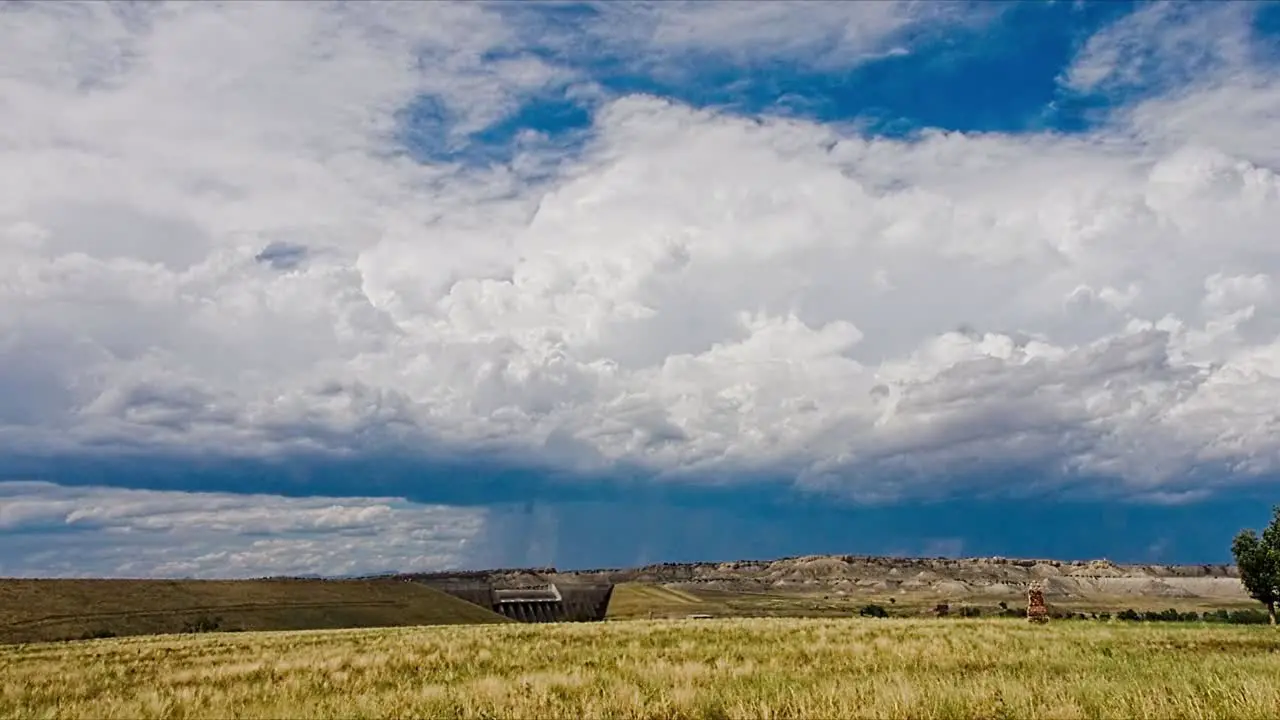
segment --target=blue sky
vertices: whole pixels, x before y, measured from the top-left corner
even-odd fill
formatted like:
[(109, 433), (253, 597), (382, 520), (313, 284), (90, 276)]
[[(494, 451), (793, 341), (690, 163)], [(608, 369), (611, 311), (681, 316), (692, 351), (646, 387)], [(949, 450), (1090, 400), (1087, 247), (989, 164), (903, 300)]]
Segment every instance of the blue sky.
[[(749, 116), (799, 117), (823, 123), (857, 123), (864, 133), (900, 137), (928, 128), (973, 132), (1082, 131), (1106, 120), (1106, 107), (1124, 99), (1063, 88), (1059, 75), (1093, 34), (1142, 6), (1138, 3), (1046, 3), (968, 4), (965, 11), (981, 18), (970, 26), (921, 27), (902, 34), (901, 43), (911, 49), (866, 62), (814, 66), (809, 57), (764, 57), (746, 64), (715, 52), (686, 51), (678, 68), (653, 69), (598, 42), (562, 55), (543, 47), (533, 52), (566, 63), (589, 79), (606, 98), (641, 93)], [(508, 163), (519, 133), (530, 130), (545, 134), (571, 152), (589, 135), (595, 103), (560, 88), (528, 98), (505, 117), (441, 148), (439, 128), (451, 119), (437, 97), (420, 97), (402, 116), (404, 143), (418, 158)], [(561, 23), (579, 31), (602, 16), (590, 3), (502, 8), (523, 21)], [(1150, 89), (1141, 83), (1124, 94), (1131, 97)], [(517, 56), (520, 52), (499, 52), (494, 57)], [(1263, 11), (1258, 25), (1264, 25), (1268, 16)]]
[(577, 567), (817, 553), (1106, 557), (1117, 561), (1227, 562), (1233, 532), (1267, 521), (1280, 461), (1280, 325), (1273, 226), (1280, 213), (1280, 3), (627, 3), (593, 4), (22, 5), (0, 14), (0, 47), (14, 48), (0, 99), (16, 119), (0, 132), (0, 307), (0, 465), (0, 574), (238, 576), (542, 564)]

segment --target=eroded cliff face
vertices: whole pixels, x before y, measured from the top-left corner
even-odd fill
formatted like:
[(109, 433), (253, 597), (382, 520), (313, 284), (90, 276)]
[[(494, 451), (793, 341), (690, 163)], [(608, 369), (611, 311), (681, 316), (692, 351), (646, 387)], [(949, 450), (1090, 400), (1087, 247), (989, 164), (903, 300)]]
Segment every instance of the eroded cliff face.
[(718, 563), (668, 563), (634, 568), (563, 572), (547, 569), (539, 573), (569, 581), (643, 582), (734, 591), (829, 591), (853, 593), (931, 592), (954, 594), (1022, 595), (1031, 582), (1041, 582), (1048, 597), (1137, 595), (1172, 598), (1246, 598), (1234, 565), (1122, 565), (1103, 560), (1081, 561), (993, 558), (954, 559), (843, 556), (809, 556), (766, 561), (741, 561)]
[(1040, 583), (1047, 598), (1078, 598), (1130, 596), (1224, 600), (1247, 600), (1234, 565), (1189, 565), (1117, 564), (1106, 560), (1064, 561), (1043, 559), (979, 558), (909, 558), (838, 555), (710, 563), (664, 563), (624, 569), (602, 569), (560, 572), (555, 568), (524, 568), (401, 576), (407, 579), (436, 577), (483, 578), (495, 587), (523, 587), (553, 582), (559, 585), (637, 582), (735, 592), (871, 594), (923, 593), (944, 596), (1022, 596), (1032, 582)]

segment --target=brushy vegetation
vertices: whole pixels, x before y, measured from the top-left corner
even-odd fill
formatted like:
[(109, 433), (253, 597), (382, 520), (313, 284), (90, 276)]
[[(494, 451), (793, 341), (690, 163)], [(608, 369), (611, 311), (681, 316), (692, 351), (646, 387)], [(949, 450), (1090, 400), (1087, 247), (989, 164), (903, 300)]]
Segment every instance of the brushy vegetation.
[(1222, 609), (1200, 613), (1193, 611), (1181, 611), (1171, 608), (1161, 611), (1148, 611), (1140, 613), (1132, 609), (1127, 609), (1117, 614), (1116, 619), (1127, 621), (1170, 622), (1195, 622), (1218, 623), (1241, 625), (1252, 625), (1269, 624), (1268, 614), (1258, 610), (1237, 610), (1233, 611)]
[(732, 718), (736, 717), (891, 718), (1280, 718), (1280, 634), (1271, 628), (1185, 623), (1061, 622), (1044, 625), (953, 617), (949, 619), (754, 619), (608, 622), (599, 624), (462, 626), (283, 633), (220, 633), (0, 647), (0, 717), (519, 717)]
[[(1220, 623), (1240, 625), (1268, 624), (1269, 620), (1267, 613), (1254, 609), (1238, 610), (1219, 609), (1205, 612), (1183, 611), (1173, 608), (1157, 611), (1151, 610), (1140, 612), (1130, 608), (1116, 613), (1115, 618), (1123, 621)], [(950, 617), (972, 618), (991, 617), (1026, 619), (1026, 609), (1010, 607), (1002, 601), (992, 612), (985, 612), (981, 607), (965, 605), (953, 613), (949, 604), (937, 604), (931, 613), (939, 618)], [(1108, 612), (1079, 612), (1058, 609), (1050, 611), (1050, 618), (1058, 620), (1089, 620), (1110, 621), (1113, 615)], [(918, 617), (918, 613), (895, 614), (879, 604), (866, 604), (857, 613), (862, 617), (887, 618)]]

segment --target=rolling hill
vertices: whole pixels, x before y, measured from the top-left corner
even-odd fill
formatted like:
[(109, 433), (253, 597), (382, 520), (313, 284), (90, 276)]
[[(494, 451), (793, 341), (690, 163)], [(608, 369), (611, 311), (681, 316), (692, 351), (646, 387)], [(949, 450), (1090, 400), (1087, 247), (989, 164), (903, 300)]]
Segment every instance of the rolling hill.
[(395, 581), (284, 579), (244, 580), (111, 580), (0, 579), (0, 643), (38, 642), (81, 638), (207, 631), (285, 630), (510, 622), (499, 614), (416, 583)]

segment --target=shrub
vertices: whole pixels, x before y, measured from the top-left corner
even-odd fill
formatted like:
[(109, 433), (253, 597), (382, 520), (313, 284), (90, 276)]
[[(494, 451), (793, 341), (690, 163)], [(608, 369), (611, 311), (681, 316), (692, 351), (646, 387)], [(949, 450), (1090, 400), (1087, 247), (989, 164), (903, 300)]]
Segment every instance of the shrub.
[(950, 611), (949, 605), (946, 603), (941, 603), (936, 605), (933, 611), (936, 615), (940, 617), (948, 615)]
[[(1224, 610), (1219, 610), (1213, 613), (1206, 612), (1202, 615), (1194, 611), (1181, 612), (1171, 608), (1161, 611), (1147, 611), (1141, 614), (1131, 609), (1127, 609), (1117, 614), (1115, 619), (1131, 621), (1166, 622), (1235, 622), (1234, 615)], [(1245, 622), (1267, 621), (1267, 615), (1259, 611), (1242, 611), (1251, 614)], [(1107, 620), (1111, 618), (1110, 613), (1098, 613), (1098, 619)]]
[(80, 636), (80, 640), (101, 639), (118, 637), (116, 633), (108, 629), (97, 629), (95, 630), (87, 631)]
[(1228, 622), (1232, 624), (1269, 624), (1269, 618), (1266, 612), (1259, 610), (1238, 610), (1230, 613)]
[(866, 617), (887, 618), (888, 614), (887, 610), (881, 606), (876, 604), (868, 604), (860, 609), (859, 615)]
[(207, 616), (201, 616), (195, 619), (185, 622), (182, 633), (192, 633), (215, 632), (220, 628), (221, 618), (217, 617), (211, 618)]
[(960, 607), (959, 613), (961, 617), (972, 618), (980, 617), (982, 615), (981, 608), (969, 606)]

